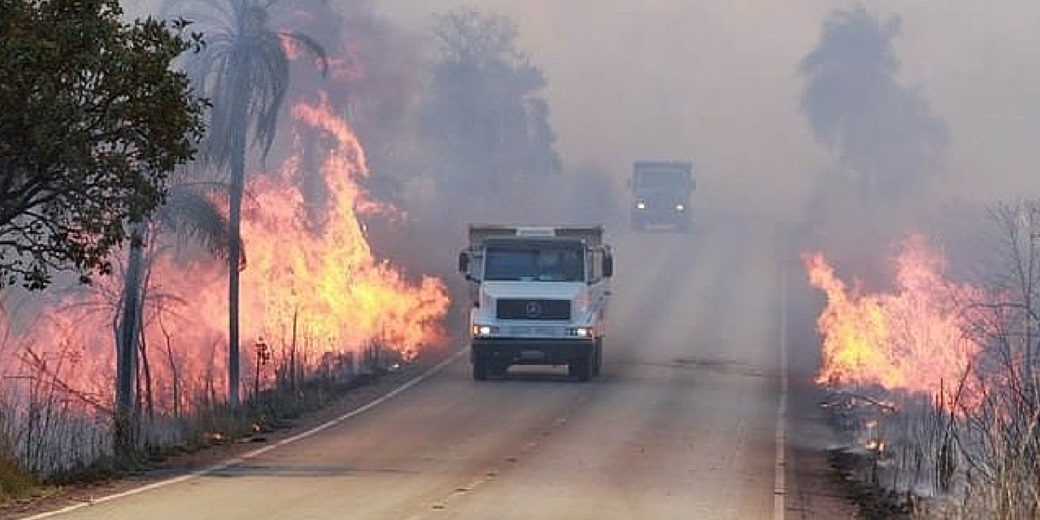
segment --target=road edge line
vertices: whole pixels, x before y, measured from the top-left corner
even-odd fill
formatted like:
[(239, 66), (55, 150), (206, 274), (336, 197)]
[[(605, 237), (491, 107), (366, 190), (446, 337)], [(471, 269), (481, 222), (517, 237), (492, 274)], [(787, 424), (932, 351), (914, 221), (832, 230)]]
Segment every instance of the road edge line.
[(414, 378), (407, 381), (395, 389), (364, 405), (312, 428), (281, 440), (274, 444), (263, 447), (210, 466), (181, 475), (148, 484), (121, 492), (92, 499), (88, 501), (70, 505), (60, 509), (25, 517), (19, 520), (40, 520), (70, 513), (79, 509), (183, 482), (225, 469), (281, 447), (306, 438), (370, 410), (386, 402), (437, 373), (466, 353), (469, 349), (461, 349)]
[(786, 483), (786, 421), (788, 402), (789, 378), (788, 374), (787, 315), (788, 293), (787, 258), (786, 251), (782, 251), (781, 257), (782, 261), (780, 273), (779, 286), (780, 305), (779, 314), (779, 329), (780, 383), (777, 411), (777, 417), (775, 437), (776, 453), (774, 464), (774, 520), (784, 520), (786, 511), (786, 496), (787, 492)]

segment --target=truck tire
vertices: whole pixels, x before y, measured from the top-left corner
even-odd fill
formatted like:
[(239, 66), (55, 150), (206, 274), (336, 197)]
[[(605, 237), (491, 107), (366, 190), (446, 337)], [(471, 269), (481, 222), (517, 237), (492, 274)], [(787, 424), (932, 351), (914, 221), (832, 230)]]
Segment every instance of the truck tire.
[(589, 381), (593, 377), (594, 353), (594, 349), (590, 349), (590, 351), (584, 356), (570, 360), (568, 364), (568, 375), (575, 378), (583, 382)]
[(506, 377), (509, 367), (509, 363), (500, 361), (494, 362), (488, 362), (488, 366), (487, 371), (489, 376), (498, 378), (502, 378)]
[(488, 374), (488, 361), (481, 356), (475, 356), (472, 362), (472, 376), (475, 381), (486, 381)]

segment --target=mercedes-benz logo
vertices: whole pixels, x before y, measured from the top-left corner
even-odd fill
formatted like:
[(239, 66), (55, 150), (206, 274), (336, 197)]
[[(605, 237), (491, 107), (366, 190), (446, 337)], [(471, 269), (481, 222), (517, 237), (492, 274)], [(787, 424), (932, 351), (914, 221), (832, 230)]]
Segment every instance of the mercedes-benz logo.
[(536, 318), (540, 316), (542, 312), (541, 306), (538, 302), (534, 301), (529, 301), (526, 305), (526, 313), (527, 317), (532, 318)]

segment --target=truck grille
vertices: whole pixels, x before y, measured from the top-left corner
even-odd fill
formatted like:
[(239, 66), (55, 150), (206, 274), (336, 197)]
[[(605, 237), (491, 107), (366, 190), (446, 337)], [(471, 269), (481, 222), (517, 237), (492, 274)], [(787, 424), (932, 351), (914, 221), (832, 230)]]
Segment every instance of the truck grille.
[(502, 299), (497, 302), (496, 313), (497, 319), (551, 320), (569, 320), (571, 316), (570, 300), (528, 299)]

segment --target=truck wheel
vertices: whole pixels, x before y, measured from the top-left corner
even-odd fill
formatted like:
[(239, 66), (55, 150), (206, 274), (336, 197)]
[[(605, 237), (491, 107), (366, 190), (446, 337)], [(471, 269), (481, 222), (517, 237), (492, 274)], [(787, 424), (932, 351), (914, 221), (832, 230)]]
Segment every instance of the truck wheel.
[(568, 375), (584, 382), (589, 381), (592, 377), (594, 352), (591, 349), (586, 355), (580, 358), (572, 359), (568, 364)]
[(509, 366), (507, 362), (500, 362), (488, 363), (488, 375), (495, 377), (506, 377)]
[(472, 376), (474, 380), (483, 381), (487, 379), (488, 373), (488, 362), (481, 356), (477, 356), (473, 359), (472, 366)]

